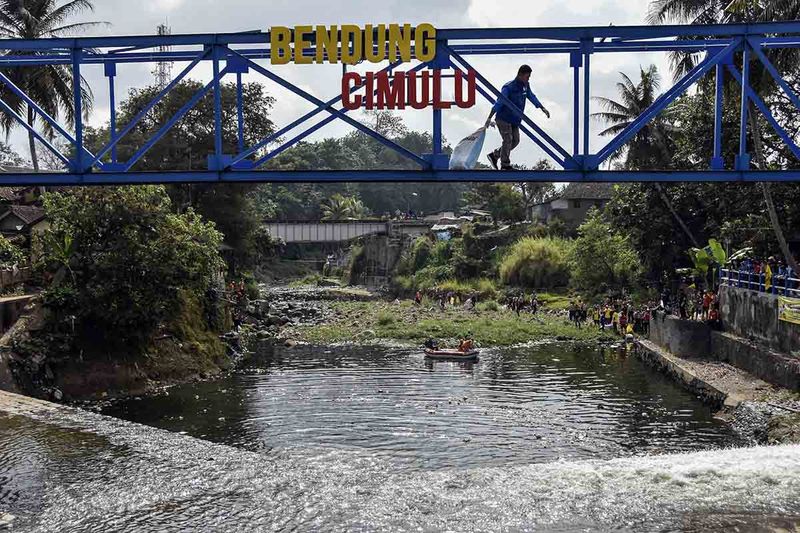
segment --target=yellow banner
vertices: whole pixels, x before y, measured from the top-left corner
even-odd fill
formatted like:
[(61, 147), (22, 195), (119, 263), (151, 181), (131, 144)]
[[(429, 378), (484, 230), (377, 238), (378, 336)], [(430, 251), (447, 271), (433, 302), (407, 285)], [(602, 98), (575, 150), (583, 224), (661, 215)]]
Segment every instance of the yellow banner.
[(779, 320), (796, 324), (800, 324), (800, 299), (781, 297), (779, 297)]

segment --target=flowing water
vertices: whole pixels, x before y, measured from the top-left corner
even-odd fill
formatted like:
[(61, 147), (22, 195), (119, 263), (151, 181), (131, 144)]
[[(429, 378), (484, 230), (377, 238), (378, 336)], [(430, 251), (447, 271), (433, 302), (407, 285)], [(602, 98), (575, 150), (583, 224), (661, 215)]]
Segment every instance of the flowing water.
[(539, 531), (606, 530), (637, 531), (754, 531), (795, 530), (800, 524), (800, 446), (729, 448), (741, 443), (697, 400), (634, 359), (614, 352), (559, 345), (543, 345), (485, 352), (479, 364), (427, 363), (415, 352), (388, 348), (266, 349), (245, 370), (218, 381), (174, 387), (158, 395), (111, 404), (104, 409), (115, 418), (70, 408), (0, 416), (0, 513), (12, 514), (14, 531)]
[(547, 344), (522, 348), (484, 351), (478, 364), (427, 362), (419, 351), (375, 347), (273, 348), (267, 346), (247, 368), (222, 380), (175, 387), (165, 394), (110, 405), (105, 414), (267, 454), (290, 452), (296, 455), (314, 455), (326, 450), (353, 450), (384, 457), (409, 470), (538, 463), (567, 458), (611, 458), (623, 455), (704, 449), (737, 443), (727, 425), (713, 418), (709, 408), (663, 376), (620, 352), (559, 344)]

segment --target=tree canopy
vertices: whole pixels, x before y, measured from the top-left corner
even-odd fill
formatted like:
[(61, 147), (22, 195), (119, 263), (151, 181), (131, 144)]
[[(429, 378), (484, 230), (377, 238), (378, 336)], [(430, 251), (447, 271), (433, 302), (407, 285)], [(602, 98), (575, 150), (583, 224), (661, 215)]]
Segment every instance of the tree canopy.
[(113, 342), (138, 341), (149, 339), (156, 327), (175, 311), (180, 290), (203, 294), (222, 265), (218, 250), (221, 240), (220, 233), (191, 209), (177, 215), (163, 186), (130, 186), (81, 188), (64, 193), (47, 193), (43, 199), (50, 225), (42, 237), (42, 268), (56, 277), (44, 297), (52, 309), (76, 317), (76, 329), (81, 333)]

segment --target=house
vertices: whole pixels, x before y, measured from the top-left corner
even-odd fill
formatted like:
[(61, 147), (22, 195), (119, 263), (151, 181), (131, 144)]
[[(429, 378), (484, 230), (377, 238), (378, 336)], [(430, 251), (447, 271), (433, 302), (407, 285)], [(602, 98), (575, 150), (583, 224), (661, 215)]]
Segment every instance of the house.
[(0, 215), (0, 232), (3, 236), (12, 237), (19, 235), (29, 235), (43, 230), (46, 224), (45, 217), (45, 211), (43, 207), (35, 205), (10, 205), (6, 211)]
[(550, 199), (542, 203), (532, 206), (532, 221), (546, 224), (555, 219), (561, 219), (568, 228), (577, 228), (586, 218), (588, 211), (593, 207), (603, 209), (612, 196), (614, 185), (609, 183), (571, 183)]
[(10, 205), (14, 204), (21, 205), (29, 205), (34, 203), (39, 199), (40, 193), (39, 187), (28, 186), (30, 187), (0, 187), (0, 205)]

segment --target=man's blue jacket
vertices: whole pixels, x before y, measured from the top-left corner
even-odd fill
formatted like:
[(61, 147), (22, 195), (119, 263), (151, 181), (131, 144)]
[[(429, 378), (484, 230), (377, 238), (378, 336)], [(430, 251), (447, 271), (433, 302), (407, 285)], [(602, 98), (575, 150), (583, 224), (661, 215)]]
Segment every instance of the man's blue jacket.
[[(533, 92), (532, 92), (528, 83), (521, 82), (515, 79), (505, 84), (502, 88), (502, 94), (508, 98), (518, 108), (523, 112), (527, 99), (536, 107), (540, 109), (544, 107)], [(513, 110), (504, 104), (503, 100), (499, 99), (493, 108), (496, 114), (496, 119), (518, 126), (522, 122), (522, 117)]]

